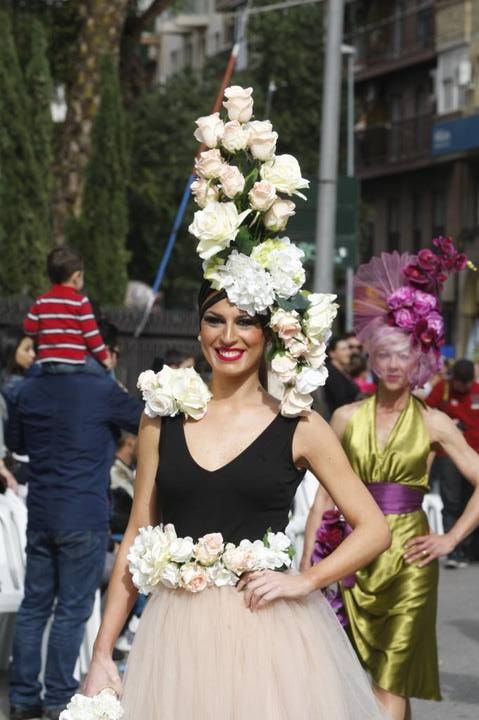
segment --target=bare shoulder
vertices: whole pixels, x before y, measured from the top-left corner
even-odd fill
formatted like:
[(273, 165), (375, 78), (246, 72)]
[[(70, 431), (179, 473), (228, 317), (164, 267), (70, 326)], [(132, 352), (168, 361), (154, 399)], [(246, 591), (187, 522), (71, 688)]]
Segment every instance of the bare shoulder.
[(143, 413), (141, 417), (139, 428), (139, 434), (140, 442), (144, 445), (158, 444), (161, 428), (161, 417), (156, 417), (152, 418)]
[(437, 409), (422, 405), (421, 408), (421, 412), (430, 437), (431, 443), (438, 442), (446, 435), (447, 436), (451, 431), (456, 429), (452, 420), (443, 412)]
[(339, 407), (333, 414), (331, 421), (331, 427), (336, 435), (340, 438), (342, 438), (348, 424), (351, 419), (360, 407), (364, 404), (365, 400), (361, 400)]
[(300, 418), (295, 435), (295, 447), (298, 451), (300, 455), (307, 455), (310, 448), (337, 441), (329, 424), (315, 411), (310, 411)]

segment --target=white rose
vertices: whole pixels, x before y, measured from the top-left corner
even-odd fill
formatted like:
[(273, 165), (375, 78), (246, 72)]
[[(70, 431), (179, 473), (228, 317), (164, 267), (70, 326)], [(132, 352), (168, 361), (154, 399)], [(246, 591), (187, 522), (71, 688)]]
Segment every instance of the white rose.
[(219, 177), (221, 183), (221, 187), (224, 193), (228, 198), (232, 199), (237, 195), (243, 191), (245, 184), (245, 178), (236, 166), (225, 165), (222, 170)]
[(192, 368), (181, 368), (176, 370), (176, 374), (171, 383), (172, 392), (179, 410), (181, 412), (195, 420), (199, 420), (206, 414), (208, 402), (212, 396), (207, 386), (197, 372)]
[(224, 547), (223, 538), (221, 533), (210, 533), (199, 539), (194, 549), (194, 552), (196, 560), (203, 565), (209, 566), (215, 563), (218, 559), (222, 552)]
[(242, 123), (246, 123), (251, 119), (253, 112), (253, 100), (251, 96), (253, 91), (251, 87), (247, 88), (243, 88), (239, 86), (231, 86), (226, 89), (224, 94), (227, 99), (223, 104), (227, 111), (229, 119), (233, 121), (236, 120)]
[(271, 369), (278, 377), (281, 382), (285, 384), (293, 382), (296, 378), (297, 372), (297, 361), (293, 358), (286, 354), (276, 354), (271, 361)]
[(294, 358), (298, 358), (306, 355), (310, 348), (307, 338), (301, 333), (292, 338), (285, 339), (284, 342), (286, 347), (288, 351)]
[(180, 576), (179, 583), (181, 587), (193, 593), (201, 592), (207, 587), (208, 579), (205, 568), (195, 563), (187, 563), (180, 568)]
[(179, 567), (173, 562), (166, 564), (161, 571), (159, 576), (162, 584), (169, 588), (173, 589), (178, 587), (180, 575)]
[(209, 179), (214, 179), (218, 177), (225, 163), (218, 149), (213, 149), (202, 152), (199, 157), (195, 161), (195, 170), (197, 175), (202, 178)]
[(186, 537), (184, 538), (177, 538), (170, 543), (170, 558), (175, 563), (185, 563), (192, 557), (194, 544), (191, 537)]
[(213, 565), (209, 566), (207, 569), (208, 582), (218, 587), (229, 586), (235, 586), (238, 581), (238, 576), (226, 568), (220, 560)]
[(137, 384), (137, 388), (143, 391), (150, 391), (157, 386), (157, 374), (152, 370), (148, 370), (141, 373), (138, 378)]
[(305, 356), (306, 361), (312, 368), (316, 369), (320, 369), (324, 364), (326, 360), (326, 344), (324, 343), (313, 344), (309, 352)]
[(251, 211), (249, 209), (239, 214), (234, 202), (211, 202), (206, 208), (195, 213), (193, 222), (189, 227), (189, 232), (195, 236), (200, 241), (197, 247), (197, 251), (202, 259), (207, 259), (220, 252), (228, 246), (235, 239), (241, 224), (245, 218)]
[(313, 401), (312, 395), (299, 393), (295, 387), (290, 387), (285, 389), (283, 397), (281, 401), (281, 414), (286, 417), (294, 417), (309, 411)]
[(218, 200), (219, 196), (218, 188), (203, 178), (201, 178), (194, 181), (191, 186), (191, 191), (198, 206), (203, 209), (207, 204)]
[(225, 123), (223, 135), (221, 141), (222, 146), (230, 153), (234, 153), (243, 150), (247, 147), (249, 135), (248, 126), (244, 126), (236, 120)]
[(152, 390), (143, 392), (143, 398), (145, 402), (145, 415), (152, 418), (159, 416), (159, 417), (174, 416), (179, 412), (174, 399), (168, 389), (158, 387)]
[(316, 293), (308, 296), (309, 307), (304, 316), (304, 327), (308, 336), (320, 342), (325, 342), (325, 334), (329, 333), (332, 324), (337, 314), (338, 306), (334, 301), (337, 296), (330, 294), (324, 294)]
[(261, 212), (266, 212), (272, 205), (277, 198), (275, 186), (271, 183), (266, 181), (261, 181), (254, 184), (248, 195), (251, 206), (254, 210)]
[(291, 540), (285, 533), (281, 532), (268, 532), (267, 535), (267, 543), (271, 549), (277, 552), (287, 552), (291, 546)]
[(301, 332), (301, 326), (299, 314), (295, 310), (291, 311), (286, 311), (279, 307), (271, 316), (269, 324), (272, 330), (283, 340), (288, 339), (293, 337)]
[(219, 117), (219, 111), (208, 116), (199, 117), (195, 122), (198, 127), (194, 134), (195, 139), (209, 148), (216, 148), (224, 132), (224, 123)]
[(305, 366), (300, 371), (296, 379), (296, 387), (299, 393), (305, 395), (314, 391), (325, 383), (328, 375), (326, 368), (319, 369), (315, 369), (311, 367)]
[(248, 145), (251, 153), (254, 158), (261, 161), (270, 160), (274, 155), (278, 136), (277, 132), (273, 131), (271, 122), (267, 120), (265, 121), (253, 121), (249, 123), (247, 127), (249, 132)]
[(309, 187), (309, 181), (301, 177), (301, 172), (297, 159), (290, 155), (285, 154), (277, 156), (263, 164), (260, 170), (261, 178), (270, 182), (275, 186), (277, 190), (288, 195), (296, 194), (306, 199), (298, 190)]
[(279, 232), (285, 229), (289, 218), (295, 214), (295, 203), (286, 199), (276, 199), (263, 218), (263, 222), (266, 228), (274, 232)]

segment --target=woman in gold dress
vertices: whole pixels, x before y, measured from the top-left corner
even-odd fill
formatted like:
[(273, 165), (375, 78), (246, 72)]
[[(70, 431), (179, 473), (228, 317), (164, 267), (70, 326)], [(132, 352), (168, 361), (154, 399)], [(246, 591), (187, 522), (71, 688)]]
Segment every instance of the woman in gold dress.
[[(360, 660), (372, 676), (376, 693), (394, 720), (408, 720), (411, 716), (409, 697), (441, 700), (439, 680), (435, 627), (437, 602), (438, 558), (451, 552), (479, 523), (479, 457), (465, 441), (463, 435), (445, 414), (427, 408), (410, 390), (422, 384), (432, 369), (441, 337), (437, 302), (425, 292), (405, 283), (404, 268), (414, 263), (414, 258), (396, 254), (375, 259), (358, 273), (355, 289), (355, 318), (360, 336), (368, 351), (371, 366), (379, 378), (378, 392), (371, 398), (342, 407), (334, 414), (331, 424), (340, 439), (353, 468), (365, 483), (386, 516), (392, 535), (392, 545), (382, 555), (357, 573), (354, 580), (343, 584), (342, 595), (349, 623), (349, 633)], [(428, 491), (428, 455), (440, 445), (474, 487), (474, 492), (462, 516), (448, 533), (440, 536), (430, 532), (426, 516), (421, 508), (424, 493)], [(317, 529), (325, 510), (334, 506), (325, 490), (320, 487), (308, 520), (302, 568), (309, 566)], [(426, 306), (438, 333), (428, 347), (417, 342), (413, 324), (418, 322), (414, 302), (417, 298), (420, 312)], [(394, 295), (409, 302), (406, 319), (413, 328), (398, 327), (394, 311)], [(388, 276), (389, 287), (374, 279)], [(374, 315), (373, 302), (378, 309)]]

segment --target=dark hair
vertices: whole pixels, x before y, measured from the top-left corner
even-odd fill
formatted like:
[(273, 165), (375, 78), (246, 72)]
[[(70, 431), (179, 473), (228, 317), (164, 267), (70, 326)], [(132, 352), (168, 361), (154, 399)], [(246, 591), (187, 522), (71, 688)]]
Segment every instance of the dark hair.
[(16, 352), (22, 340), (27, 337), (21, 328), (6, 328), (1, 331), (0, 338), (0, 372), (3, 379), (11, 374), (16, 374), (23, 373), (24, 369), (17, 365), (15, 358)]
[(465, 383), (471, 383), (474, 379), (474, 366), (473, 362), (467, 359), (460, 359), (455, 362), (452, 369), (452, 377), (456, 380)]
[(98, 328), (101, 335), (106, 346), (111, 350), (118, 343), (119, 331), (118, 327), (113, 323), (105, 317), (100, 317), (97, 321)]
[(337, 336), (332, 336), (328, 344), (327, 351), (328, 355), (336, 350), (337, 346), (340, 342), (346, 341), (346, 337), (343, 335), (339, 335)]
[(165, 354), (164, 363), (169, 366), (174, 365), (178, 365), (189, 356), (183, 352), (180, 351), (175, 348), (169, 348)]
[(83, 271), (84, 264), (82, 258), (74, 251), (65, 246), (55, 248), (50, 252), (47, 258), (47, 270), (51, 283), (65, 283), (76, 271)]
[(358, 377), (366, 370), (368, 366), (366, 357), (358, 353), (354, 353), (351, 358), (349, 366), (349, 373), (352, 378)]

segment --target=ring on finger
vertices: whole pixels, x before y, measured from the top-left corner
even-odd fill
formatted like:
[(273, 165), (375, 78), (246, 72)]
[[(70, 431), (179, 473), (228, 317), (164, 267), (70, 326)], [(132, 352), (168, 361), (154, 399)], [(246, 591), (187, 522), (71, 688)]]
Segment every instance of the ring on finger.
[(422, 553), (423, 556), (427, 556), (428, 555), (428, 551), (427, 550), (423, 550)]

